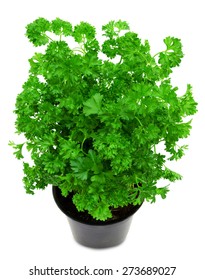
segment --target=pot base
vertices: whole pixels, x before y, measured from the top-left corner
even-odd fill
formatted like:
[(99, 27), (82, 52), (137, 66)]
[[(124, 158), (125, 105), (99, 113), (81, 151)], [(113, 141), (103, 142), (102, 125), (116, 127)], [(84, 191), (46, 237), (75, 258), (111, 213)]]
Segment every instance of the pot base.
[(87, 247), (96, 248), (106, 248), (116, 246), (122, 243), (125, 239), (129, 230), (132, 218), (133, 217), (129, 217), (129, 218), (117, 223), (105, 225), (91, 225), (78, 222), (70, 218), (68, 218), (68, 219), (74, 239), (80, 244)]

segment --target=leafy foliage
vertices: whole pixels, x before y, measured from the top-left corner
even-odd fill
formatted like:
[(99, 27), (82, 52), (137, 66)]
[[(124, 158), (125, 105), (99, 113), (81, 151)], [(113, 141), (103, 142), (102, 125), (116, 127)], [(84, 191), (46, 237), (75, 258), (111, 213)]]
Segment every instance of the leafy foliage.
[[(33, 194), (35, 189), (43, 189), (49, 184), (58, 186), (61, 190), (63, 195), (67, 196), (70, 192), (74, 193), (73, 201), (79, 211), (87, 210), (96, 219), (105, 220), (112, 216), (111, 209), (130, 204), (140, 204), (144, 200), (155, 202), (157, 194), (165, 198), (168, 191), (168, 186), (158, 188), (157, 181), (162, 178), (171, 182), (181, 179), (181, 175), (169, 169), (165, 164), (170, 160), (178, 160), (184, 155), (187, 145), (179, 146), (179, 140), (189, 136), (191, 128), (191, 120), (186, 121), (187, 116), (191, 116), (197, 112), (197, 104), (193, 98), (191, 85), (187, 85), (187, 89), (184, 95), (179, 97), (177, 93), (177, 88), (171, 85), (170, 75), (173, 68), (179, 65), (183, 56), (181, 41), (173, 37), (164, 38), (166, 49), (152, 57), (148, 40), (143, 43), (136, 33), (130, 31), (128, 23), (121, 21), (111, 21), (102, 27), (105, 39), (101, 46), (96, 37), (96, 29), (88, 23), (83, 22), (73, 27), (70, 23), (58, 18), (50, 22), (44, 18), (39, 18), (26, 26), (26, 37), (36, 46), (45, 45), (45, 51), (37, 52), (29, 59), (30, 67), (29, 76), (16, 100), (16, 129), (19, 134), (23, 133), (27, 141), (22, 144), (9, 143), (15, 149), (14, 153), (18, 159), (23, 159), (22, 149), (24, 145), (31, 154), (33, 165), (24, 162), (24, 176), (23, 181), (27, 192)], [(72, 37), (79, 46), (73, 49), (67, 42), (66, 37)], [(164, 143), (165, 150), (157, 153), (157, 144)], [(101, 53), (108, 57), (104, 59), (99, 58)], [(52, 33), (59, 37), (52, 40)]]

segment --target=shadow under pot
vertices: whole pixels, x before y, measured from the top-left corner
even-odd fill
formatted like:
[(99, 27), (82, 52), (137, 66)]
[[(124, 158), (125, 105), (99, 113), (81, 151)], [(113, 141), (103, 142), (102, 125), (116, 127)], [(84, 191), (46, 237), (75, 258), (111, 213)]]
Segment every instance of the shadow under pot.
[(67, 216), (71, 229), (74, 239), (80, 244), (87, 247), (96, 248), (106, 248), (116, 246), (121, 244), (125, 239), (128, 233), (134, 213), (140, 208), (142, 204), (134, 206), (130, 205), (113, 210), (113, 217), (105, 221), (101, 221), (93, 219), (86, 211), (82, 212), (78, 212), (75, 206), (72, 201), (72, 193), (65, 197), (61, 195), (61, 190), (57, 186), (53, 186), (53, 196), (55, 201), (57, 205), (63, 213)]

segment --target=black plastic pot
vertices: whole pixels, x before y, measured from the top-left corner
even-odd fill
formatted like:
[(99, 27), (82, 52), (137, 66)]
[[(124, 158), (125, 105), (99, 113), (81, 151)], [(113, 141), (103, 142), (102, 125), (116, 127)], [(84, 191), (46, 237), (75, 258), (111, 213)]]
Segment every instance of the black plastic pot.
[(106, 222), (94, 220), (90, 215), (85, 212), (78, 212), (75, 206), (72, 202), (72, 196), (63, 197), (59, 188), (53, 185), (53, 193), (54, 199), (57, 205), (63, 213), (67, 216), (71, 229), (73, 235), (75, 240), (82, 245), (89, 247), (96, 248), (104, 248), (116, 246), (122, 243), (125, 239), (129, 230), (132, 219), (133, 214), (142, 206), (140, 205), (135, 206), (131, 206), (125, 211), (124, 211), (120, 218), (114, 220), (108, 219)]

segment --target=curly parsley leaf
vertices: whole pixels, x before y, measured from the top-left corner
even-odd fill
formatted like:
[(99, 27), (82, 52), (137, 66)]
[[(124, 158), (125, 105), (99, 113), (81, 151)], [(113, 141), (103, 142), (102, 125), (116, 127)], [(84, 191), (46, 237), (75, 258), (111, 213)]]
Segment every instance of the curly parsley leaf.
[(94, 27), (89, 24), (85, 22), (81, 22), (80, 24), (75, 26), (73, 36), (76, 42), (80, 43), (85, 41), (86, 40), (90, 41), (91, 40), (95, 38), (95, 36), (96, 32)]
[(24, 143), (22, 144), (16, 144), (12, 141), (9, 141), (9, 145), (14, 149), (15, 149), (14, 155), (15, 155), (17, 159), (23, 159), (24, 157), (22, 153), (22, 149), (24, 145)]
[(54, 33), (54, 34), (58, 35), (62, 35), (67, 36), (72, 35), (72, 27), (71, 23), (68, 22), (60, 19), (61, 18), (57, 18), (51, 22), (51, 28)]
[(163, 178), (167, 179), (172, 182), (173, 182), (177, 180), (181, 180), (182, 178), (182, 176), (176, 172), (171, 170), (170, 169), (166, 167), (164, 171)]
[(181, 97), (179, 99), (180, 104), (180, 108), (181, 112), (184, 117), (186, 116), (190, 116), (196, 113), (197, 111), (197, 102), (194, 100), (192, 92), (192, 86), (189, 84), (188, 83), (186, 93)]
[(101, 108), (102, 100), (103, 96), (101, 94), (97, 93), (94, 95), (89, 99), (85, 102), (84, 103), (84, 108), (83, 110), (85, 115), (88, 116), (94, 114), (99, 114), (101, 112)]
[(128, 23), (126, 21), (122, 21), (121, 20), (117, 21), (111, 21), (107, 24), (102, 27), (102, 29), (104, 32), (104, 34), (103, 35), (110, 38), (111, 39), (116, 36), (118, 36), (121, 31), (129, 30), (130, 29)]
[(33, 22), (27, 25), (26, 30), (26, 35), (28, 38), (30, 42), (31, 42), (36, 46), (46, 45), (49, 41), (49, 37), (46, 35), (46, 31), (51, 31), (51, 25), (49, 21), (43, 18), (38, 18)]
[(164, 68), (168, 67), (171, 68), (178, 66), (179, 66), (180, 62), (184, 55), (183, 56), (181, 40), (177, 38), (171, 37), (169, 36), (164, 39), (164, 42), (166, 46), (166, 50), (164, 52), (160, 52), (159, 57), (159, 62), (162, 66)]

